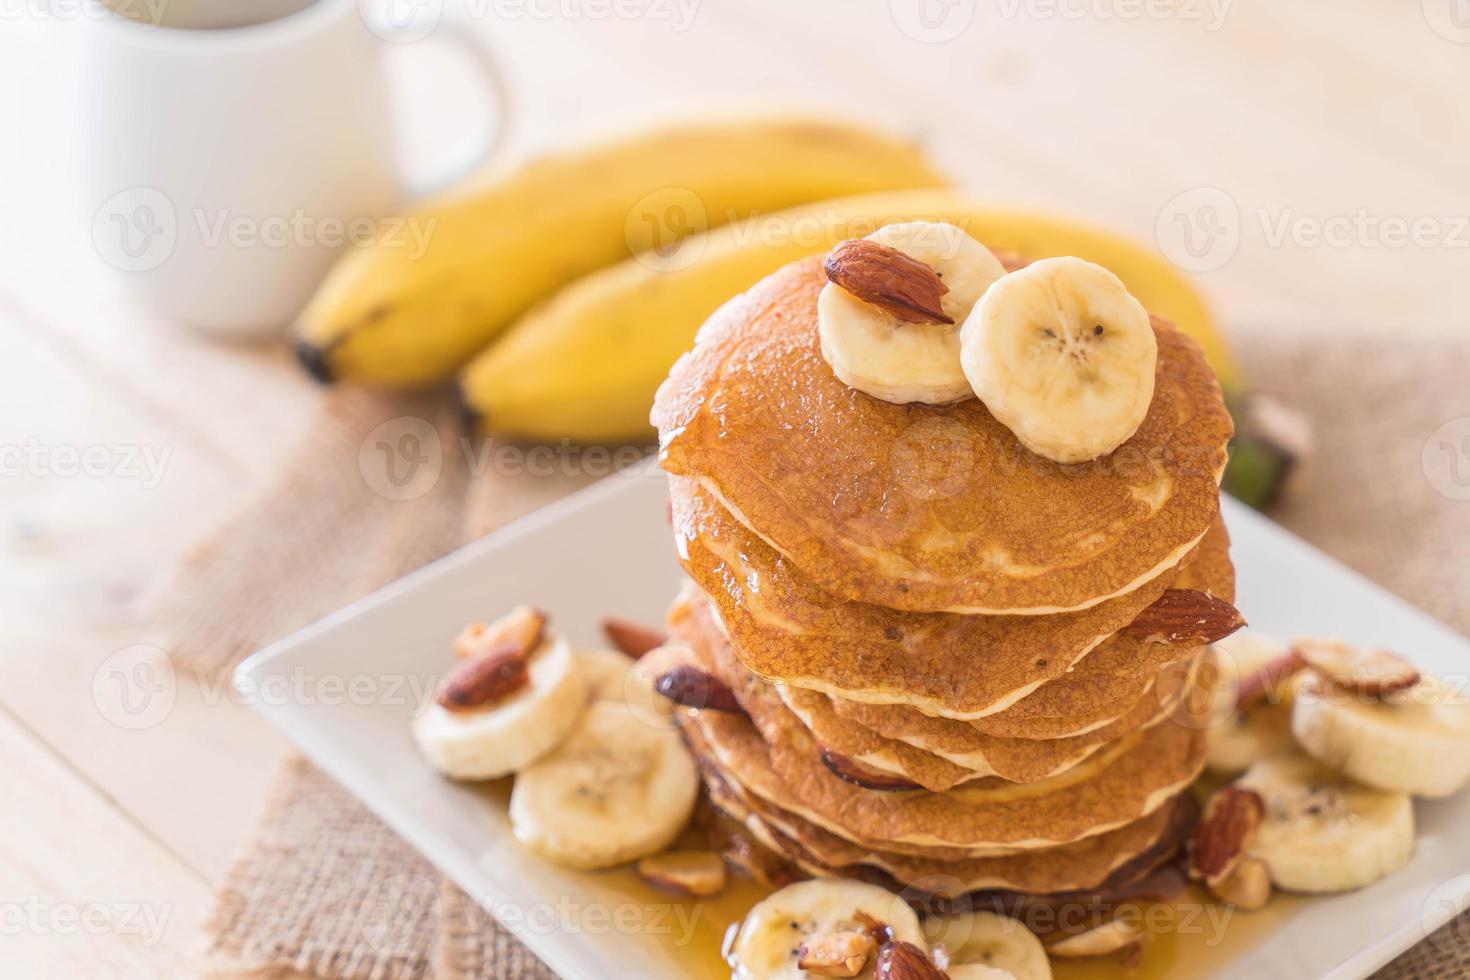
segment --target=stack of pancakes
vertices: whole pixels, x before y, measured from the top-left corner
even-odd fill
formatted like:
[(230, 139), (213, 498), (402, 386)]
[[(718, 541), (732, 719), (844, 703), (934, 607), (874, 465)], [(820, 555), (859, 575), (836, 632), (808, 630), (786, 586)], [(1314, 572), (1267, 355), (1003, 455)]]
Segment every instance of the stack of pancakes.
[(1110, 889), (1137, 879), (1174, 854), (1193, 815), (1184, 792), (1203, 766), (1209, 649), (1197, 613), (1203, 599), (1228, 609), (1235, 587), (1217, 491), (1232, 427), (1213, 374), (1194, 342), (1159, 320), (1156, 391), (1145, 422), (1124, 447), (1093, 463), (1061, 465), (1032, 454), (976, 400), (945, 406), (888, 404), (845, 386), (819, 353), (815, 299), (825, 280), (819, 259), (790, 265), (721, 308), (660, 390), (655, 407), (680, 559), (692, 582), (670, 612), (670, 635), (735, 696), (742, 711), (686, 710), (684, 729), (716, 804), (806, 874), (854, 876), (941, 899), (990, 888), (1039, 895)]

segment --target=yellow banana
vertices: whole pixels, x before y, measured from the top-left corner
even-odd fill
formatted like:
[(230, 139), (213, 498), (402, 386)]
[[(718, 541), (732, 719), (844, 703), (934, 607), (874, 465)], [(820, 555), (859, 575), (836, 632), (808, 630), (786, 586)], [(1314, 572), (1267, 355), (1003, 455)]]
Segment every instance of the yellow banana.
[(798, 115), (754, 118), (718, 118), (668, 125), (613, 141), (532, 160), (411, 217), (418, 238), (386, 233), (375, 243), (348, 252), (333, 269), (297, 322), (298, 351), (304, 364), (319, 378), (398, 388), (423, 387), (445, 379), (528, 308), (576, 278), (645, 250), (663, 255), (679, 237), (764, 212), (834, 196), (945, 184), (914, 145), (860, 125)]
[(475, 358), (460, 375), (460, 395), (482, 431), (537, 439), (600, 442), (642, 438), (650, 433), (647, 416), (655, 390), (678, 355), (687, 350), (698, 327), (719, 305), (790, 261), (824, 252), (843, 239), (863, 236), (888, 223), (919, 219), (955, 223), (992, 248), (1013, 250), (1029, 258), (1074, 254), (1112, 269), (1149, 310), (1171, 320), (1199, 340), (1225, 383), (1233, 378), (1234, 367), (1202, 299), (1164, 259), (1124, 239), (1062, 218), (989, 206), (944, 190), (866, 195), (802, 206), (689, 237), (659, 263), (647, 256), (628, 260), (575, 282), (518, 321), (506, 335)]

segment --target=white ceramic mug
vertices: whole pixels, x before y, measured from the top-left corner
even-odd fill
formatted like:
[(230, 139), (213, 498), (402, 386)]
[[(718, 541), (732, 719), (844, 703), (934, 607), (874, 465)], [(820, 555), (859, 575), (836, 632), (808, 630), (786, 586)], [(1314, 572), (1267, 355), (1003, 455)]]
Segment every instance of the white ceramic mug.
[(89, 0), (92, 8), (81, 53), (86, 182), (93, 243), (105, 262), (121, 272), (141, 302), (172, 319), (219, 334), (243, 336), (277, 332), (299, 312), (343, 245), (381, 233), (402, 236), (404, 248), (422, 247), (423, 229), (393, 213), (408, 197), (397, 168), (381, 57), (387, 41), (451, 40), (470, 52), (483, 71), (498, 111), (478, 157), (489, 156), (506, 128), (505, 88), (495, 63), (480, 41), (453, 23), (422, 25), (370, 18), (355, 0)]

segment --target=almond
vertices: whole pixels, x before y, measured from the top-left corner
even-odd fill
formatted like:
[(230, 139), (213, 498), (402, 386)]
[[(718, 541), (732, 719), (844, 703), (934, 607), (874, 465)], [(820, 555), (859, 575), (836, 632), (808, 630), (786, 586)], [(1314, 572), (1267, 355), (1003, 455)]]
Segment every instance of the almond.
[(874, 975), (875, 980), (948, 980), (947, 975), (918, 947), (902, 940), (892, 940), (882, 945), (877, 952)]
[(1232, 785), (1220, 789), (1209, 798), (1201, 821), (1196, 826), (1188, 845), (1188, 872), (1191, 879), (1203, 881), (1212, 886), (1230, 876), (1245, 855), (1246, 849), (1265, 815), (1265, 806), (1262, 796), (1253, 789)]
[(845, 781), (866, 789), (882, 791), (907, 791), (920, 789), (919, 785), (911, 781), (890, 774), (878, 772), (847, 757), (823, 749), (821, 755), (823, 763), (832, 773)]
[(543, 611), (522, 604), (491, 624), (478, 622), (467, 625), (453, 643), (453, 652), (458, 660), (471, 660), (510, 645), (527, 655), (540, 644), (548, 617)]
[(872, 937), (864, 933), (855, 930), (813, 935), (797, 948), (798, 967), (813, 975), (850, 978), (859, 975), (865, 967), (875, 948), (875, 943)]
[(894, 248), (864, 239), (853, 239), (840, 244), (826, 257), (825, 270), (829, 280), (861, 300), (878, 307), (897, 319), (909, 323), (930, 323), (953, 324), (955, 320), (943, 312), (941, 299), (950, 290), (932, 267)]
[(602, 621), (603, 632), (614, 648), (635, 659), (667, 642), (667, 637), (662, 631), (630, 620), (608, 617)]
[(1198, 590), (1186, 589), (1168, 589), (1151, 605), (1145, 609), (1121, 632), (1134, 637), (1163, 643), (1211, 643), (1227, 637), (1246, 625), (1238, 610), (1230, 603)]
[(1245, 856), (1230, 873), (1220, 880), (1209, 884), (1210, 890), (1222, 900), (1245, 911), (1254, 911), (1264, 906), (1271, 896), (1272, 888), (1267, 865), (1259, 858)]
[(1049, 954), (1062, 958), (1102, 956), (1138, 944), (1142, 938), (1142, 929), (1130, 920), (1114, 919), (1087, 930), (1047, 944), (1046, 949)]
[(881, 921), (859, 908), (854, 914), (855, 921), (865, 929), (879, 947), (894, 940), (894, 935), (891, 925)]
[(648, 883), (663, 890), (681, 895), (700, 897), (712, 896), (724, 890), (727, 882), (727, 869), (719, 853), (707, 850), (668, 851), (644, 858), (637, 862), (636, 871)]
[(680, 664), (665, 671), (657, 677), (654, 688), (657, 693), (684, 707), (738, 713), (743, 711), (730, 688), (720, 680), (701, 668), (691, 664)]
[(506, 645), (474, 659), (462, 662), (448, 675), (437, 697), (437, 703), (449, 711), (469, 710), (497, 702), (527, 684), (529, 679), (525, 652), (513, 645)]
[(1357, 648), (1337, 638), (1301, 638), (1294, 643), (1293, 651), (1330, 684), (1376, 698), (1411, 688), (1419, 683), (1421, 676), (1418, 670), (1406, 660), (1386, 650)]
[(1279, 703), (1285, 690), (1285, 682), (1306, 667), (1306, 661), (1294, 650), (1270, 660), (1252, 673), (1238, 680), (1235, 704), (1236, 710), (1246, 710), (1270, 698), (1273, 703)]

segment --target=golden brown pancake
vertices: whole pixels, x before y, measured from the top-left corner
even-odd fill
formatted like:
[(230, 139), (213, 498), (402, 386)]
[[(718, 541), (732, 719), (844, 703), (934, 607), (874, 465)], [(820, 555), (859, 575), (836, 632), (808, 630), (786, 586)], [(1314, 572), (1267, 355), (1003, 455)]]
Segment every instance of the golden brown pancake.
[(761, 843), (814, 875), (861, 874), (861, 868), (876, 869), (891, 877), (899, 887), (918, 887), (927, 893), (951, 897), (982, 889), (1004, 889), (1035, 894), (1096, 888), (1104, 883), (1121, 867), (1169, 837), (1182, 808), (1174, 801), (1139, 820), (1099, 835), (1059, 847), (988, 858), (935, 858), (865, 849), (745, 793), (732, 781), (727, 779), (694, 725), (684, 731), (715, 805), (745, 826)]
[[(834, 712), (888, 737), (927, 747), (942, 746), (951, 751), (962, 752), (985, 748), (986, 743), (973, 735), (1035, 739), (1087, 736), (1101, 741), (1117, 738), (1129, 729), (1122, 723), (1160, 678), (1176, 683), (1184, 677), (1183, 662), (1195, 652), (1191, 646), (1154, 643), (1119, 634), (1100, 645), (1064, 676), (1048, 682), (1001, 712), (965, 721), (934, 717), (906, 705), (873, 705), (832, 697)], [(1183, 569), (1175, 583), (1176, 587), (1197, 589), (1234, 602), (1236, 577), (1229, 556), (1229, 537), (1222, 524), (1217, 524), (1200, 544), (1194, 560)]]
[[(767, 679), (868, 703), (912, 705), (931, 715), (971, 719), (1001, 711), (1047, 682), (1066, 675), (1081, 658), (1133, 620), (1174, 582), (1179, 572), (1171, 570), (1126, 595), (1080, 611), (1049, 616), (994, 616), (906, 612), (832, 597), (720, 507), (710, 495), (689, 480), (671, 478), (672, 513), (679, 556), (686, 571), (713, 602), (739, 656), (748, 668)], [(1228, 540), (1223, 531), (1207, 536), (1193, 554), (1207, 545), (1228, 554)]]
[[(981, 776), (994, 776), (1013, 782), (1033, 782), (1068, 770), (1119, 738), (1163, 721), (1180, 704), (1186, 693), (1187, 676), (1161, 690), (1155, 685), (1127, 714), (1093, 733), (1057, 739), (1023, 739), (988, 736), (965, 726), (959, 739), (925, 739), (921, 736), (894, 740), (837, 713), (830, 698), (816, 692), (776, 685), (775, 692), (824, 747), (878, 771), (908, 778), (930, 790), (944, 790)], [(947, 768), (936, 767), (931, 758), (948, 764)]]
[[(1032, 782), (1060, 773), (1100, 750), (1108, 740), (1086, 736), (1054, 740), (1013, 739), (983, 735), (963, 723), (953, 723), (967, 738), (962, 752), (942, 753), (902, 740), (892, 739), (836, 713), (831, 700), (818, 692), (769, 683), (751, 676), (732, 651), (731, 643), (715, 625), (707, 598), (696, 590), (688, 590), (681, 600), (681, 614), (671, 618), (670, 633), (672, 641), (706, 652), (716, 672), (732, 689), (758, 692), (760, 696), (748, 698), (742, 705), (760, 723), (763, 713), (776, 710), (777, 701), (798, 718), (822, 747), (876, 771), (901, 777), (932, 791), (943, 791), (988, 775), (1014, 782)], [(1162, 721), (1185, 695), (1188, 677), (1184, 673), (1152, 688), (1130, 713), (1113, 726), (1112, 740)]]
[(1112, 454), (1085, 464), (1060, 465), (1027, 451), (976, 399), (947, 406), (889, 404), (848, 387), (835, 377), (818, 350), (815, 301), (825, 281), (820, 257), (790, 264), (723, 307), (699, 331), (694, 349), (679, 360), (658, 393), (651, 418), (660, 432), (662, 465), (669, 473), (697, 480), (733, 515), (831, 594), (896, 609), (985, 613), (1050, 613), (1085, 608), (1133, 591), (1177, 565), (1207, 530), (1218, 509), (1218, 478), (1233, 429), (1213, 373), (1195, 343), (1168, 324), (1155, 320), (1159, 351), (1155, 394), (1146, 418), (1134, 436)]
[[(750, 793), (861, 846), (933, 855), (938, 848), (970, 856), (987, 856), (1058, 845), (1100, 834), (1148, 815), (1186, 787), (1201, 770), (1204, 754), (1203, 720), (1209, 709), (1208, 696), (1192, 697), (1184, 710), (1153, 728), (1126, 737), (1059, 776), (1024, 785), (986, 778), (943, 793), (920, 790), (889, 792), (864, 789), (834, 775), (821, 761), (820, 748), (800, 721), (748, 675), (725, 678), (743, 707), (767, 699), (757, 714), (679, 709), (686, 724), (696, 725), (722, 770)], [(719, 673), (713, 651), (701, 648), (696, 636), (689, 649), (713, 671)]]

